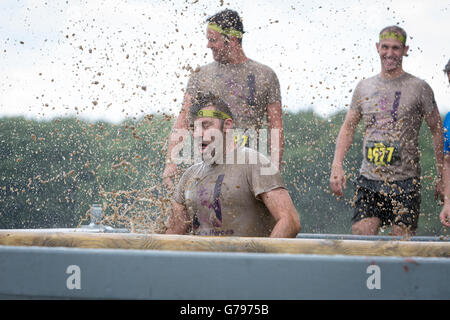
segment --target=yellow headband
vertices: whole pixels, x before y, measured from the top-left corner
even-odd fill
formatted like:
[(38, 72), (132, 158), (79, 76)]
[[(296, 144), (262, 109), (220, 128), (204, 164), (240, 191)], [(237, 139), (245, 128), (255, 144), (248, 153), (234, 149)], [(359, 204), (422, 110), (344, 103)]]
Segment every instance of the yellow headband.
[(229, 37), (235, 36), (233, 37), (241, 38), (243, 37), (243, 33), (240, 31), (236, 30), (232, 28), (228, 29), (223, 29), (218, 25), (214, 23), (210, 23), (209, 25), (208, 23), (208, 28), (215, 31), (219, 32), (219, 33)]
[(399, 41), (403, 44), (407, 43), (406, 42), (406, 38), (402, 35), (400, 33), (392, 32), (384, 32), (384, 33), (380, 35), (380, 41), (384, 39), (394, 39)]
[(223, 112), (216, 110), (200, 110), (199, 112), (198, 110), (197, 116), (200, 117), (215, 118), (223, 120), (230, 119), (231, 119), (231, 116)]

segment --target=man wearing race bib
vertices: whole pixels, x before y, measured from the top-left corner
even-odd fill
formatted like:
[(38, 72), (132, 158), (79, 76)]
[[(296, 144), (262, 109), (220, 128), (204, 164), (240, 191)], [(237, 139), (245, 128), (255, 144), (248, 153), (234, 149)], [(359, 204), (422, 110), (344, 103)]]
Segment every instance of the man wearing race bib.
[[(235, 117), (235, 127), (238, 134), (235, 142), (252, 147), (257, 145), (251, 141), (258, 134), (265, 123), (265, 119), (267, 115), (267, 126), (269, 130), (267, 134), (267, 141), (271, 141), (271, 146), (269, 151), (266, 144), (262, 153), (270, 152), (272, 161), (279, 169), (283, 152), (283, 131), (280, 86), (279, 81), (274, 71), (269, 67), (247, 58), (242, 47), (242, 41), (244, 32), (242, 22), (237, 12), (226, 9), (207, 19), (207, 33), (208, 47), (212, 51), (214, 62), (201, 67), (193, 73), (189, 80), (182, 108), (171, 132), (168, 149), (166, 165), (163, 175), (164, 184), (169, 188), (173, 188), (173, 179), (178, 170), (172, 158), (172, 152), (179, 141), (175, 138), (177, 130), (188, 130), (188, 117), (192, 99), (196, 97), (198, 93), (206, 94), (210, 92), (223, 99), (229, 106)], [(274, 138), (270, 139), (272, 133)]]
[[(444, 123), (444, 172), (443, 176), (445, 185), (444, 200), (444, 206), (440, 214), (440, 220), (444, 226), (450, 227), (450, 112), (448, 112), (445, 118)], [(444, 71), (448, 78), (450, 84), (450, 59), (444, 69)]]
[(356, 128), (361, 119), (364, 123), (363, 158), (360, 175), (355, 181), (357, 191), (354, 200), (354, 214), (352, 220), (352, 233), (363, 235), (375, 235), (381, 226), (392, 226), (393, 235), (413, 235), (417, 227), (421, 201), (420, 186), (420, 157), (418, 144), (420, 127), (424, 118), (431, 130), (438, 174), (435, 191), (435, 196), (442, 193), (442, 168), (443, 162), (442, 147), (442, 124), (432, 89), (426, 82), (404, 71), (402, 67), (403, 56), (407, 56), (406, 32), (398, 26), (391, 26), (383, 29), (379, 35), (379, 41), (376, 46), (381, 62), (381, 73), (377, 75), (359, 82), (354, 91), (350, 108), (337, 138), (335, 154), (331, 170), (330, 186), (334, 194), (342, 196), (342, 190), (345, 186), (345, 173), (343, 169), (343, 160), (352, 143)]

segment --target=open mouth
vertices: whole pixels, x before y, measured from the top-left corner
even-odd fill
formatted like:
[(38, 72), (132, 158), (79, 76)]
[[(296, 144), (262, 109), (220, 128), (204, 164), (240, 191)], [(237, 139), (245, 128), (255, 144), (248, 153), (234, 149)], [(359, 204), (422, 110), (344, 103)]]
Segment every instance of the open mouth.
[(389, 66), (393, 66), (397, 65), (398, 61), (397, 59), (389, 58), (385, 58), (384, 60), (385, 64)]
[(201, 152), (204, 153), (206, 151), (207, 151), (208, 146), (210, 146), (211, 151), (212, 151), (214, 147), (212, 144), (211, 146), (212, 142), (213, 141), (206, 141), (208, 142), (202, 141), (201, 146), (200, 144), (201, 148)]

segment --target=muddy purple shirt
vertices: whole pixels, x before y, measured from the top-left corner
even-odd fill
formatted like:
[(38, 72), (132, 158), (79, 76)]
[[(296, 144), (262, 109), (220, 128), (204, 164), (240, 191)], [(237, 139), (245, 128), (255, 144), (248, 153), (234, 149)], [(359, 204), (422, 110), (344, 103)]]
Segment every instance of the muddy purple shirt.
[(242, 64), (222, 64), (215, 61), (200, 68), (198, 72), (194, 72), (188, 82), (187, 91), (194, 98), (198, 92), (206, 93), (211, 92), (219, 97), (229, 104), (231, 111), (234, 116), (234, 127), (238, 129), (260, 129), (264, 123), (264, 118), (267, 112), (267, 105), (277, 102), (281, 103), (280, 86), (279, 81), (274, 71), (269, 67), (249, 59)]
[(351, 108), (361, 113), (364, 124), (363, 159), (360, 173), (368, 179), (397, 181), (420, 176), (420, 157), (418, 145), (419, 131), (425, 115), (430, 114), (437, 107), (431, 87), (424, 81), (407, 73), (405, 73), (399, 77), (391, 80), (384, 79), (379, 75), (360, 81), (354, 92), (351, 104)]
[[(247, 148), (240, 148), (236, 151), (243, 153), (246, 160), (244, 164), (218, 164), (208, 165), (203, 162), (194, 165), (187, 169), (180, 180), (175, 192), (173, 200), (185, 206), (192, 220), (192, 230), (195, 235), (218, 236), (240, 236), (263, 237), (269, 236), (275, 224), (275, 220), (259, 196), (263, 193), (279, 188), (286, 188), (280, 173), (277, 169), (270, 175), (261, 174), (263, 167), (270, 165), (270, 161), (255, 150)], [(263, 156), (258, 163), (249, 161), (250, 154)]]

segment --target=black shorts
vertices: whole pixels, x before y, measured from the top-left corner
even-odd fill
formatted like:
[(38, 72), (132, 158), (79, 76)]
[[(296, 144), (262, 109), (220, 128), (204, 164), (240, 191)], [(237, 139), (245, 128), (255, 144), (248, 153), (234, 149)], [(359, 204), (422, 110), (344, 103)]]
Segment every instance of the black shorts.
[(420, 210), (421, 197), (420, 192), (420, 186), (411, 191), (393, 195), (385, 192), (379, 192), (372, 190), (358, 184), (354, 202), (354, 214), (352, 218), (352, 222), (353, 224), (365, 218), (376, 217), (380, 219), (382, 223), (382, 226), (400, 225), (408, 228), (413, 231), (417, 229)]

